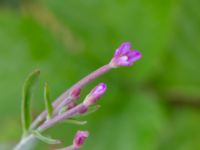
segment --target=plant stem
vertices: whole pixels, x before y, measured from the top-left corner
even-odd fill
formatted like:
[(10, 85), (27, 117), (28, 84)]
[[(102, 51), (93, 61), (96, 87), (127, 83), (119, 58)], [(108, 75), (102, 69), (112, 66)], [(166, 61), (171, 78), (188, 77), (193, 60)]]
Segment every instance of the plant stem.
[[(78, 88), (82, 88), (87, 84), (103, 74), (109, 71), (111, 68), (109, 64), (107, 64), (98, 69), (82, 79), (74, 85), (68, 90), (66, 91), (54, 101), (53, 106), (54, 110), (58, 110), (57, 106), (58, 107), (60, 108), (61, 105), (59, 104), (65, 99), (69, 99), (64, 103), (68, 103), (74, 100), (69, 98), (71, 91), (72, 91)], [(41, 132), (48, 128), (52, 126), (56, 123), (64, 120), (65, 119), (69, 118), (76, 114), (84, 107), (83, 104), (79, 104), (79, 105), (68, 111), (62, 114), (63, 115), (56, 116), (53, 118), (45, 122), (38, 128)], [(15, 150), (23, 150), (23, 146), (24, 147), (33, 140), (35, 139), (34, 135), (31, 134), (23, 138), (22, 139), (19, 143), (14, 149)], [(33, 122), (31, 125), (30, 131), (36, 128), (37, 128), (40, 123), (45, 120), (47, 115), (47, 111), (43, 111)]]
[(86, 109), (86, 108), (82, 103), (78, 105), (71, 109), (67, 111), (62, 114), (58, 115), (51, 119), (43, 123), (38, 129), (38, 131), (42, 132), (43, 131), (47, 129), (48, 128), (49, 128), (57, 123), (65, 120), (66, 119), (70, 118), (79, 113), (81, 112), (79, 111)]
[[(85, 107), (82, 103), (80, 104), (66, 112), (60, 115), (56, 116), (53, 118), (49, 120), (48, 120), (41, 125), (37, 130), (37, 131), (42, 132), (52, 126), (59, 122), (64, 121), (62, 120), (67, 119), (77, 114), (82, 110), (86, 108)], [(33, 140), (34, 142), (35, 136), (32, 134), (29, 135), (23, 138), (22, 139), (19, 143), (14, 149), (15, 150), (28, 150), (27, 145), (28, 147)]]
[[(60, 96), (54, 101), (53, 106), (54, 109), (61, 103), (63, 99), (65, 99), (69, 96), (70, 92), (77, 88), (81, 88), (80, 89), (84, 87), (84, 86), (98, 77), (104, 74), (109, 71), (112, 67), (111, 68), (110, 64), (106, 64), (95, 71), (91, 73), (87, 76), (82, 79), (74, 85), (69, 89), (67, 90)], [(37, 127), (46, 117), (47, 115), (47, 111), (43, 111), (33, 122), (31, 126), (31, 129), (33, 129)], [(69, 102), (73, 100), (74, 99), (70, 99), (70, 101)]]
[(30, 135), (23, 138), (21, 140), (15, 147), (13, 150), (28, 150), (33, 144), (36, 139), (33, 134), (30, 134)]
[(69, 146), (65, 148), (59, 149), (56, 150), (78, 150), (74, 148), (73, 145), (71, 146)]

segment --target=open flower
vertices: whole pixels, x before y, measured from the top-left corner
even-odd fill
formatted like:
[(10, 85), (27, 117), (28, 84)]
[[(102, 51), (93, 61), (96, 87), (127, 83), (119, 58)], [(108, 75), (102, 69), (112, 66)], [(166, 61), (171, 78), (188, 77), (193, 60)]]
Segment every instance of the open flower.
[(75, 136), (74, 139), (73, 144), (73, 148), (76, 149), (80, 148), (84, 143), (85, 139), (89, 136), (89, 133), (86, 131), (78, 131)]
[(119, 48), (118, 47), (116, 51), (115, 52), (114, 57), (112, 59), (110, 63), (111, 67), (115, 68), (121, 66), (130, 66), (136, 61), (141, 58), (142, 55), (139, 51), (135, 50), (131, 50), (131, 44), (129, 42), (125, 42), (121, 44)]

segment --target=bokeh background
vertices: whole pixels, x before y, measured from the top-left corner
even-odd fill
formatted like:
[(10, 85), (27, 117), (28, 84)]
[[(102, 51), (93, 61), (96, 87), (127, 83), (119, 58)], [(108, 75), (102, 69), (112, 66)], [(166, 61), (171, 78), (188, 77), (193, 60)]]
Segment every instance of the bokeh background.
[[(82, 91), (81, 99), (99, 82), (106, 82), (108, 86), (108, 91), (99, 103), (102, 107), (98, 112), (81, 119), (88, 120), (88, 124), (84, 126), (73, 125), (64, 123), (49, 129), (45, 134), (50, 135), (54, 138), (62, 139), (63, 143), (60, 147), (70, 144), (77, 129), (90, 130), (90, 136), (82, 150), (200, 150), (200, 24), (200, 0), (82, 0), (0, 0), (0, 122), (0, 150), (8, 149), (18, 141), (21, 135), (20, 120), (20, 109), (21, 91), (24, 80), (29, 72), (36, 68), (41, 69), (41, 77), (34, 96), (32, 110), (34, 116), (44, 109), (43, 98), (43, 86), (45, 81), (49, 82), (52, 100), (58, 96), (79, 79), (108, 62), (111, 58), (116, 48), (124, 41), (130, 41), (135, 49), (139, 49), (143, 54), (143, 58), (132, 67), (115, 69), (91, 83)], [(56, 147), (39, 142), (35, 150), (50, 150)]]

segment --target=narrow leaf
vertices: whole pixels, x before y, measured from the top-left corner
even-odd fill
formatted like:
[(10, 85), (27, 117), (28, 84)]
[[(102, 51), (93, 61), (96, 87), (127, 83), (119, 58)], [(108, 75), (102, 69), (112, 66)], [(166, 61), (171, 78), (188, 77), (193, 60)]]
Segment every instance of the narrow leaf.
[(32, 133), (33, 133), (35, 137), (44, 142), (48, 144), (60, 144), (61, 143), (60, 140), (50, 138), (50, 137), (43, 136), (40, 132), (36, 131), (32, 131)]
[(63, 122), (68, 123), (79, 125), (83, 125), (87, 124), (87, 121), (83, 121), (74, 119), (71, 118), (71, 119), (66, 120)]
[(45, 106), (48, 113), (48, 118), (46, 119), (50, 119), (52, 117), (53, 109), (52, 105), (50, 101), (49, 90), (48, 84), (46, 81), (44, 89), (44, 96)]
[(23, 131), (23, 135), (25, 135), (28, 130), (30, 126), (31, 121), (30, 104), (31, 97), (32, 93), (33, 86), (36, 81), (37, 80), (40, 73), (40, 71), (38, 70), (34, 70), (27, 78), (25, 81), (23, 88), (22, 99), (22, 123)]

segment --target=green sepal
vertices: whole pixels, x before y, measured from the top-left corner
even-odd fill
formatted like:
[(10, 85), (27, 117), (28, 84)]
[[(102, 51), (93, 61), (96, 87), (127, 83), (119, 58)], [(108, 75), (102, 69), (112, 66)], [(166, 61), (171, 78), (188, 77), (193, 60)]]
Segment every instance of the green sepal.
[(62, 142), (59, 140), (50, 138), (50, 137), (43, 136), (40, 132), (36, 130), (37, 131), (32, 131), (33, 135), (40, 140), (48, 144), (59, 144)]
[(27, 135), (26, 134), (29, 129), (31, 123), (31, 119), (30, 104), (31, 99), (32, 91), (34, 84), (37, 80), (39, 76), (40, 72), (41, 71), (37, 69), (35, 70), (30, 74), (29, 75), (25, 81), (24, 85), (23, 85), (22, 102), (22, 123), (23, 131), (23, 135)]
[(45, 106), (48, 114), (47, 119), (50, 119), (51, 118), (53, 113), (53, 109), (52, 105), (50, 101), (49, 90), (48, 84), (46, 81), (44, 89), (44, 96)]

